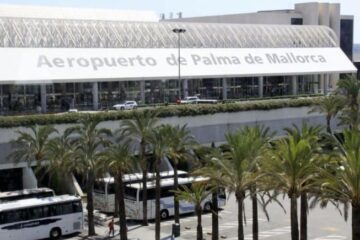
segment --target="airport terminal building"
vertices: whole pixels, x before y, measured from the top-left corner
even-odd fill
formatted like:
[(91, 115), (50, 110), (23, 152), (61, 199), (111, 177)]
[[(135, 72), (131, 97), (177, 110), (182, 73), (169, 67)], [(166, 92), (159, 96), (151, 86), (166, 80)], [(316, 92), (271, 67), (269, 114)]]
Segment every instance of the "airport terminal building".
[[(205, 98), (222, 100), (234, 99), (238, 100), (291, 95), (326, 93), (335, 86), (338, 74), (352, 74), (357, 71), (346, 48), (341, 42), (352, 42), (352, 27), (342, 28), (339, 8), (326, 5), (311, 14), (300, 14), (301, 10), (266, 13), (273, 22), (256, 22), (260, 13), (255, 13), (245, 21), (240, 18), (232, 18), (211, 16), (207, 19), (160, 19), (154, 13), (111, 10), (77, 9), (0, 5), (0, 115), (20, 114), (38, 112), (63, 112), (71, 108), (82, 110), (94, 110), (107, 108), (124, 100), (135, 100), (142, 104), (173, 102), (178, 98), (195, 95)], [(15, 129), (0, 129), (0, 174), (1, 178), (0, 191), (35, 187), (37, 180), (31, 168), (25, 163), (15, 164), (5, 156), (11, 151), (10, 140), (16, 137)], [(211, 127), (220, 136), (229, 126), (240, 127), (250, 116), (239, 112), (230, 123), (225, 123), (220, 115), (216, 126), (206, 122), (189, 120), (189, 124), (197, 133), (204, 132)], [(305, 110), (288, 110), (284, 113), (260, 114), (259, 123), (270, 124), (279, 129), (302, 118)], [(316, 116), (314, 121), (320, 121), (322, 117)], [(118, 122), (107, 124), (118, 127)], [(186, 32), (180, 33), (173, 32), (181, 29)], [(353, 19), (347, 15), (344, 19)]]
[[(111, 10), (68, 9), (60, 8), (1, 5), (0, 10), (0, 62), (1, 66), (0, 83), (0, 113), (3, 115), (37, 111), (50, 112), (66, 111), (70, 108), (83, 109), (103, 109), (125, 100), (135, 100), (142, 104), (173, 102), (180, 97), (195, 95), (205, 98), (224, 100), (229, 99), (244, 99), (285, 95), (324, 93), (334, 87), (337, 74), (350, 74), (357, 71), (344, 47), (340, 48), (341, 30), (340, 11), (330, 9), (326, 16), (316, 13), (320, 21), (307, 23), (305, 18), (300, 22), (300, 16), (290, 17), (290, 25), (280, 22), (271, 25), (257, 22), (225, 21), (200, 20), (195, 18), (160, 21), (156, 15), (150, 12), (132, 12)], [(173, 29), (184, 29), (185, 33), (174, 33)], [(180, 55), (180, 67), (178, 61)]]

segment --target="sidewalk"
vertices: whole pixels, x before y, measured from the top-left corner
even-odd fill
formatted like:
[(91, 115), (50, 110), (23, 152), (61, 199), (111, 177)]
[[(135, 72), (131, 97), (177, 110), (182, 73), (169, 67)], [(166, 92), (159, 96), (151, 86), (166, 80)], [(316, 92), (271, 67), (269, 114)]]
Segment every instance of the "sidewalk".
[[(153, 224), (148, 224), (150, 225), (145, 227), (140, 225), (136, 225), (128, 226), (128, 239), (131, 240), (153, 240), (154, 238), (155, 230), (155, 225)], [(84, 227), (84, 232), (76, 237), (76, 239), (98, 240), (102, 240), (119, 239), (119, 225), (115, 224), (115, 232), (114, 237), (109, 237), (108, 234), (108, 229), (106, 226), (100, 225), (96, 225), (96, 231), (97, 235), (96, 236), (92, 236), (90, 237), (86, 236), (87, 231)], [(162, 233), (161, 234), (161, 240), (181, 240), (181, 238), (172, 238), (170, 234)]]

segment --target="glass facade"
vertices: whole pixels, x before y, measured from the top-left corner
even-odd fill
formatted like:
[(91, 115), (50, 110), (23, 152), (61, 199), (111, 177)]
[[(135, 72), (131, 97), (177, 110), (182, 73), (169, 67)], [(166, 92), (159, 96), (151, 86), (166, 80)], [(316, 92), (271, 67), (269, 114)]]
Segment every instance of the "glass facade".
[(354, 23), (353, 19), (341, 19), (340, 24), (341, 33), (340, 34), (340, 46), (341, 48), (351, 61), (352, 61), (353, 55), (353, 31)]
[[(222, 100), (226, 99), (243, 100), (260, 97), (259, 85), (259, 77), (243, 77), (241, 78), (215, 78), (193, 79), (182, 80), (180, 85), (178, 79), (164, 80), (129, 81), (101, 82), (97, 82), (97, 95), (98, 109), (111, 109), (112, 106), (126, 100), (135, 100), (141, 105), (149, 104), (170, 103), (175, 103), (177, 98), (180, 96), (184, 97), (184, 91), (189, 96), (197, 95), (201, 98)], [(59, 83), (46, 85), (46, 108), (48, 112), (60, 112), (75, 108), (79, 110), (87, 110), (94, 109), (94, 94), (92, 81), (84, 83)], [(41, 112), (41, 91), (39, 85), (0, 85), (0, 111), (3, 115), (8, 114)], [(270, 97), (292, 95), (292, 76), (272, 76), (270, 77), (263, 77), (263, 84), (262, 97)], [(296, 76), (297, 94), (311, 94), (320, 92), (320, 77), (317, 75), (307, 75), (305, 76)]]

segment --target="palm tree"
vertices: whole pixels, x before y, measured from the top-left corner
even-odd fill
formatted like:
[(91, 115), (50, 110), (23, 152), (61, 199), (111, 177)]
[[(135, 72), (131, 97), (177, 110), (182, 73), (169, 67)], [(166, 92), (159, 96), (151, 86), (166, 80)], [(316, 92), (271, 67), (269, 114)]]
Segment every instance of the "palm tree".
[(205, 163), (207, 164), (199, 168), (192, 172), (192, 174), (209, 178), (208, 184), (213, 187), (211, 199), (212, 199), (211, 203), (212, 217), (212, 240), (219, 240), (219, 222), (218, 218), (219, 218), (218, 214), (219, 210), (218, 205), (218, 195), (221, 189), (227, 186), (222, 186), (222, 175), (220, 171), (218, 171), (217, 166), (213, 162), (223, 157), (221, 152), (219, 148), (216, 148), (214, 143), (212, 143), (212, 147), (211, 152), (202, 155)]
[(142, 226), (148, 226), (147, 211), (147, 179), (148, 165), (146, 155), (147, 146), (150, 138), (151, 132), (155, 127), (158, 121), (157, 117), (157, 113), (153, 111), (148, 111), (134, 111), (132, 120), (124, 120), (122, 123), (122, 128), (125, 134), (130, 135), (133, 139), (138, 141), (140, 144), (140, 163), (142, 170), (142, 179), (143, 193), (142, 197), (143, 201), (143, 221)]
[[(286, 128), (284, 129), (288, 134), (289, 135), (293, 136), (296, 142), (298, 142), (303, 139), (307, 139), (311, 145), (315, 152), (317, 150), (315, 149), (320, 149), (320, 136), (322, 131), (322, 127), (320, 126), (310, 126), (305, 122), (304, 121), (300, 130), (296, 125), (293, 125), (293, 128)], [(307, 193), (308, 192), (304, 191), (300, 193), (300, 239), (303, 240), (307, 240), (307, 225), (308, 203), (308, 198)], [(310, 178), (308, 181), (312, 181)], [(307, 184), (306, 182), (303, 184)]]
[[(192, 158), (190, 151), (197, 143), (193, 136), (192, 136), (190, 131), (186, 125), (180, 127), (179, 125), (174, 127), (170, 125), (164, 125), (164, 132), (166, 133), (168, 141), (168, 156), (172, 164), (174, 171), (174, 190), (178, 190), (178, 164), (182, 161), (188, 160)], [(174, 197), (174, 215), (175, 223), (180, 223), (179, 216), (179, 201)]]
[(71, 168), (77, 172), (86, 175), (87, 179), (86, 184), (87, 201), (88, 221), (88, 233), (90, 236), (95, 235), (94, 218), (93, 212), (94, 208), (93, 203), (93, 191), (95, 179), (98, 174), (104, 171), (105, 165), (101, 158), (103, 148), (111, 143), (110, 142), (107, 137), (111, 136), (111, 131), (104, 128), (96, 128), (101, 121), (99, 120), (92, 119), (89, 115), (80, 120), (80, 125), (70, 128), (74, 134), (71, 136), (75, 138), (73, 142), (74, 150), (73, 159)]
[(341, 79), (338, 83), (338, 91), (346, 97), (346, 105), (340, 117), (340, 120), (342, 124), (350, 125), (351, 128), (358, 128), (360, 124), (360, 116), (359, 112), (360, 108), (359, 100), (360, 82), (360, 81), (350, 75), (349, 75), (345, 77), (347, 78)]
[[(248, 158), (248, 160), (254, 168), (250, 170), (255, 174), (259, 171), (259, 164), (257, 164), (258, 159), (264, 154), (264, 150), (267, 149), (269, 142), (270, 138), (275, 134), (269, 132), (269, 128), (265, 128), (264, 126), (256, 126), (254, 127), (245, 127), (243, 131), (243, 135), (249, 135), (253, 139), (253, 143), (258, 149), (257, 153), (253, 154), (253, 156)], [(253, 240), (259, 240), (258, 213), (258, 207), (257, 186), (255, 181), (250, 188), (250, 194), (252, 202), (252, 208), (253, 222), (252, 226), (253, 236)]]
[(167, 137), (166, 132), (167, 130), (165, 126), (161, 126), (154, 129), (153, 130), (150, 136), (150, 140), (151, 146), (155, 160), (155, 170), (156, 178), (155, 183), (156, 187), (155, 192), (155, 240), (160, 240), (160, 196), (161, 192), (160, 179), (160, 174), (161, 160), (167, 155), (168, 151), (168, 145), (169, 141)]
[(69, 171), (72, 157), (74, 153), (73, 150), (74, 150), (71, 143), (70, 135), (72, 134), (71, 129), (66, 129), (63, 135), (54, 138), (49, 141), (45, 150), (46, 156), (47, 161), (42, 166), (49, 175), (51, 181), (52, 179), (56, 185), (56, 189), (61, 192), (66, 193), (68, 189), (63, 184), (59, 184), (63, 178), (67, 178), (72, 174)]
[(188, 187), (184, 185), (182, 188), (175, 191), (176, 198), (178, 198), (178, 200), (183, 200), (194, 204), (195, 206), (195, 210), (197, 217), (197, 240), (203, 240), (202, 219), (202, 207), (201, 203), (211, 194), (212, 190), (206, 183), (196, 182), (194, 182), (191, 186), (191, 188)]
[(345, 130), (344, 131), (344, 142), (342, 146), (342, 150), (337, 153), (335, 162), (341, 162), (335, 166), (336, 171), (328, 171), (327, 169), (319, 168), (321, 175), (320, 181), (322, 182), (321, 189), (325, 198), (330, 199), (334, 199), (344, 203), (351, 203), (352, 207), (352, 240), (360, 240), (360, 163), (360, 133), (358, 129)]
[(8, 157), (12, 159), (17, 163), (21, 161), (26, 161), (30, 167), (34, 160), (37, 164), (45, 159), (47, 146), (49, 142), (49, 138), (51, 134), (58, 132), (54, 127), (49, 125), (41, 126), (36, 125), (32, 126), (26, 127), (26, 131), (17, 130), (16, 132), (19, 136), (14, 140), (11, 141), (12, 148), (12, 152)]
[(347, 105), (351, 108), (355, 109), (359, 109), (359, 98), (360, 84), (359, 80), (354, 77), (350, 75), (347, 75), (344, 79), (340, 79), (337, 84), (338, 86), (338, 92), (345, 95), (347, 99)]
[(118, 193), (119, 195), (115, 204), (118, 204), (119, 213), (120, 229), (120, 240), (127, 240), (126, 219), (124, 196), (124, 186), (123, 177), (125, 173), (131, 170), (133, 166), (132, 159), (132, 154), (129, 141), (126, 140), (112, 145), (105, 151), (104, 156), (107, 161), (107, 164), (110, 171), (115, 173), (115, 181), (118, 188)]
[(222, 188), (226, 187), (221, 184), (222, 177), (221, 172), (219, 172), (216, 166), (213, 162), (215, 159), (217, 160), (223, 157), (220, 148), (216, 148), (215, 144), (213, 141), (211, 144), (211, 148), (204, 146), (198, 146), (194, 149), (198, 160), (198, 165), (192, 173), (194, 175), (201, 176), (209, 178), (208, 184), (214, 187), (212, 193), (211, 199), (212, 199), (211, 203), (212, 221), (212, 233), (211, 235), (213, 240), (219, 240), (219, 218), (218, 214), (219, 210), (218, 205), (218, 195), (221, 189)]
[[(233, 133), (229, 133), (226, 135), (229, 151), (224, 153), (224, 158), (216, 159), (214, 161), (215, 166), (221, 173), (222, 183), (227, 187), (230, 192), (234, 192), (238, 205), (238, 240), (244, 240), (243, 212), (243, 203), (246, 195), (246, 191), (254, 187), (254, 171), (256, 168), (258, 155), (263, 152), (263, 148), (265, 147), (264, 140), (260, 138), (256, 131), (245, 128)], [(260, 128), (258, 128), (264, 130), (266, 129)]]
[(309, 113), (317, 112), (325, 114), (326, 120), (327, 132), (331, 134), (332, 133), (331, 128), (331, 122), (332, 118), (335, 118), (337, 114), (344, 106), (344, 98), (340, 96), (336, 95), (332, 95), (330, 96), (324, 97), (319, 100), (318, 105), (313, 106)]
[(262, 171), (267, 178), (263, 181), (267, 181), (271, 186), (277, 190), (287, 194), (290, 199), (291, 227), (291, 240), (299, 240), (298, 216), (297, 211), (297, 199), (302, 193), (307, 192), (316, 185), (315, 181), (310, 181), (318, 174), (315, 152), (312, 142), (307, 138), (302, 138), (298, 141), (297, 136), (290, 135), (286, 138), (280, 139), (275, 142), (275, 146), (269, 150), (269, 157), (263, 161), (262, 167), (263, 167)]

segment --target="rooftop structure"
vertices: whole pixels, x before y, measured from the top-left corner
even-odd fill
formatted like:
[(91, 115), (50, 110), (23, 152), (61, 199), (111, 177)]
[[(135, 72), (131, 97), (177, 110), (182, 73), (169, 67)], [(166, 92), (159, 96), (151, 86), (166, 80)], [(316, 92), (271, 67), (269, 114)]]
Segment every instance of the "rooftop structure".
[(187, 32), (182, 37), (182, 47), (187, 48), (287, 48), (310, 47), (336, 47), (337, 37), (330, 28), (322, 26), (265, 25), (197, 23), (176, 23), (164, 22), (160, 23), (142, 22), (132, 22), (93, 20), (71, 20), (28, 18), (6, 18), (0, 16), (0, 47), (12, 48), (17, 47), (24, 48), (177, 48), (177, 37), (171, 30), (175, 28), (185, 28)]
[(46, 19), (77, 20), (96, 20), (119, 21), (130, 21), (153, 22), (158, 22), (158, 17), (156, 13), (149, 11), (138, 11), (124, 10), (102, 9), (71, 8), (50, 7), (42, 6), (32, 6), (12, 5), (8, 5), (0, 4), (0, 18), (29, 18)]

